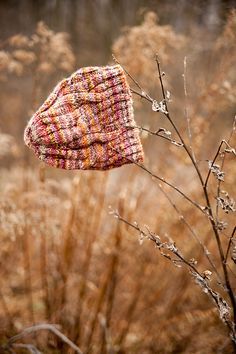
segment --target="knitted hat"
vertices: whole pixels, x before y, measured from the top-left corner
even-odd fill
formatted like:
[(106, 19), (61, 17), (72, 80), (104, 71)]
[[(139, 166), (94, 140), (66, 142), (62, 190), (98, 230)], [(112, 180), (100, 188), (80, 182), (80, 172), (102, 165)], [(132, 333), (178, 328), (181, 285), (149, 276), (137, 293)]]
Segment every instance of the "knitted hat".
[(55, 167), (66, 169), (88, 169), (105, 170), (120, 166), (127, 163), (143, 161), (143, 152), (137, 129), (132, 128), (136, 125), (134, 121), (131, 93), (123, 70), (119, 64), (114, 66), (81, 68), (68, 78), (61, 81), (30, 120), (25, 130), (24, 139), (27, 146), (33, 149), (38, 158)]

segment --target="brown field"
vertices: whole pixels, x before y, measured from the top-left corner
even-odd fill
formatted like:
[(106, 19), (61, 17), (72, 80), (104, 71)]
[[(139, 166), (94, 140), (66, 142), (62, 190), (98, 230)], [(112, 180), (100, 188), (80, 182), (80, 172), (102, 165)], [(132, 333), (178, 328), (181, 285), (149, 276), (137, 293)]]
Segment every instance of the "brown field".
[[(72, 24), (61, 31), (55, 23), (50, 27), (44, 15), (32, 29), (32, 21), (27, 31), (13, 26), (15, 33), (5, 29), (0, 40), (0, 268), (0, 353), (77, 353), (75, 345), (85, 354), (123, 354), (180, 353), (191, 354), (236, 353), (231, 337), (235, 335), (236, 315), (225, 276), (226, 271), (232, 294), (236, 293), (236, 244), (234, 240), (236, 180), (236, 125), (235, 120), (236, 88), (236, 13), (231, 2), (222, 2), (219, 12), (207, 15), (207, 24), (198, 20), (203, 14), (196, 4), (183, 17), (184, 25), (179, 27), (166, 15), (175, 13), (173, 2), (167, 1), (165, 6), (152, 0), (146, 8), (141, 0), (128, 5), (125, 1), (119, 1), (120, 6), (99, 0), (97, 5), (101, 17), (94, 22), (103, 34), (103, 52), (98, 52), (92, 33), (92, 28), (86, 21), (95, 21), (96, 9), (92, 2), (76, 1), (76, 12), (81, 21), (77, 30), (86, 32), (79, 40), (79, 50)], [(23, 132), (27, 121), (59, 80), (69, 75), (81, 65), (105, 65), (112, 62), (111, 52), (142, 87), (141, 92), (130, 78), (130, 86), (144, 96), (146, 91), (159, 102), (163, 100), (155, 54), (159, 57), (165, 92), (170, 91), (169, 113), (171, 118), (160, 112), (153, 111), (151, 102), (134, 94), (135, 119), (139, 127), (145, 154), (144, 166), (128, 165), (109, 171), (66, 171), (53, 169), (38, 161), (24, 145)], [(204, 180), (211, 169), (206, 191), (212, 209), (206, 208), (206, 197), (196, 170), (196, 165)], [(193, 164), (184, 147), (176, 145), (183, 139), (195, 160)], [(218, 152), (214, 167), (212, 162), (223, 138), (226, 142)], [(5, 4), (0, 9), (8, 16), (11, 7)], [(72, 22), (74, 3), (67, 1)], [(114, 26), (108, 39), (105, 35), (113, 21)], [(27, 327), (33, 327), (29, 334), (23, 335)], [(115, 22), (115, 12), (120, 20), (119, 25)], [(180, 194), (180, 189), (190, 200)], [(19, 338), (11, 338), (19, 333)], [(82, 11), (87, 13), (85, 20)]]

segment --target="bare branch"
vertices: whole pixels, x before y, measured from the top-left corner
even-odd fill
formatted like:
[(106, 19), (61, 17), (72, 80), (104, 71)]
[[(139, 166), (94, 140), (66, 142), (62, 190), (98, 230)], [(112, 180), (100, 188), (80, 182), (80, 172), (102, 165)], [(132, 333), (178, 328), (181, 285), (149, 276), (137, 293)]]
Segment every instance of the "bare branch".
[[(171, 261), (175, 265), (178, 263), (186, 265), (193, 277), (196, 283), (202, 288), (203, 292), (208, 294), (212, 299), (218, 309), (220, 317), (229, 329), (232, 336), (234, 343), (236, 339), (235, 336), (234, 325), (231, 320), (230, 309), (229, 305), (222, 296), (211, 288), (208, 282), (212, 273), (207, 270), (202, 273), (200, 273), (196, 267), (194, 262), (186, 260), (179, 250), (174, 242), (162, 242), (160, 236), (152, 232), (147, 228), (147, 232), (140, 228), (140, 227), (136, 222), (132, 223), (125, 219), (120, 215), (118, 211), (112, 211), (113, 215), (119, 220), (130, 226), (137, 231), (138, 231), (141, 237), (145, 238), (154, 242), (156, 247), (160, 252), (161, 255)], [(172, 254), (177, 258), (172, 258), (170, 254)]]
[(201, 241), (196, 233), (188, 222), (182, 214), (181, 212), (176, 205), (171, 199), (167, 193), (163, 189), (161, 184), (159, 184), (159, 188), (160, 190), (168, 200), (169, 202), (178, 214), (179, 215), (179, 219), (185, 224), (190, 233), (193, 237), (199, 244), (201, 247), (204, 254), (208, 260), (212, 268), (215, 272), (218, 278), (219, 284), (223, 284), (223, 282), (219, 273), (214, 263), (210, 257), (210, 253), (208, 249), (206, 247)]
[(139, 167), (145, 171), (154, 178), (164, 183), (173, 189), (181, 195), (189, 202), (196, 207), (202, 212), (205, 214), (205, 208), (200, 205), (185, 194), (184, 192), (174, 185), (166, 180), (164, 178), (157, 175), (156, 175), (145, 167), (145, 166), (133, 161), (132, 162), (134, 163)]
[[(140, 90), (141, 92), (141, 94), (138, 93), (137, 91), (133, 90), (131, 90), (135, 93), (141, 95), (141, 97), (146, 98), (148, 101), (153, 102), (153, 100), (145, 91), (140, 85), (134, 77), (122, 66), (123, 69), (127, 75), (134, 83)], [(121, 66), (120, 62), (117, 59), (113, 53), (112, 56), (112, 57), (115, 62)]]
[(170, 137), (171, 136), (171, 132), (166, 130), (165, 128), (160, 128), (156, 131), (152, 131), (147, 128), (140, 126), (136, 126), (138, 125), (132, 126), (126, 125), (127, 128), (134, 129), (139, 129), (140, 131), (144, 131), (151, 135), (160, 137), (171, 142), (173, 144), (179, 147), (183, 147), (183, 144), (180, 142), (175, 141), (175, 140)]
[(163, 97), (164, 101), (165, 101), (166, 111), (169, 112), (168, 109), (166, 95), (164, 88), (163, 82), (162, 78), (164, 74), (165, 73), (161, 72), (160, 63), (157, 53), (155, 56), (155, 59), (157, 66), (159, 78), (160, 83)]
[[(229, 144), (231, 139), (233, 135), (236, 131), (236, 117), (235, 115), (233, 122), (231, 131), (229, 136), (227, 140), (228, 145)], [(217, 193), (217, 199), (220, 195), (220, 192), (222, 180), (218, 180)], [(223, 170), (225, 161), (226, 154), (224, 150), (220, 169)], [(218, 222), (219, 206), (217, 202), (216, 207), (216, 222)]]
[(153, 101), (152, 97), (151, 99), (150, 97), (147, 93), (146, 95), (146, 92), (142, 91), (141, 93), (132, 88), (131, 87), (131, 92), (137, 95), (142, 98), (143, 98), (152, 103)]

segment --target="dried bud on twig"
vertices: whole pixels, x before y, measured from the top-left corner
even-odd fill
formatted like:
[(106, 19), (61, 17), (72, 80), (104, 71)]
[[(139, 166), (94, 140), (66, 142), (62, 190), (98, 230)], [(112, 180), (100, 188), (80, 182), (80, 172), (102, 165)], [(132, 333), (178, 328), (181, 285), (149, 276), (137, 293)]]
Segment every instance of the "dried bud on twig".
[(222, 208), (225, 213), (228, 214), (230, 212), (235, 212), (236, 210), (236, 203), (233, 198), (230, 198), (227, 192), (223, 191), (220, 192), (226, 196), (224, 198), (220, 196), (216, 198), (217, 200), (218, 205)]
[(222, 231), (226, 229), (228, 225), (228, 223), (223, 221), (218, 221), (217, 224), (217, 229), (220, 231)]
[(203, 273), (203, 278), (209, 280), (210, 280), (210, 278), (212, 274), (212, 272), (208, 270), (205, 270)]
[(220, 166), (216, 164), (211, 161), (208, 161), (208, 164), (209, 168), (214, 175), (215, 175), (218, 180), (223, 181), (224, 181), (224, 177), (225, 173), (224, 172), (220, 170)]
[(166, 108), (166, 105), (164, 100), (160, 101), (159, 103), (155, 100), (153, 100), (152, 105), (152, 110), (156, 112), (160, 112), (165, 114), (169, 113), (168, 112)]

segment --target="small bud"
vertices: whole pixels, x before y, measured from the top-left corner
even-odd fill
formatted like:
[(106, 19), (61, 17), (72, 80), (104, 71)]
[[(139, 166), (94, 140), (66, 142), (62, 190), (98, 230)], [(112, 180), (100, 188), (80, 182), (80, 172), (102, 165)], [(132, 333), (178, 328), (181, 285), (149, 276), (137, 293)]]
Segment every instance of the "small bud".
[(208, 270), (206, 270), (202, 273), (203, 277), (204, 278), (210, 280), (210, 276), (212, 275), (212, 272)]
[(155, 99), (152, 103), (152, 110), (156, 112), (158, 112), (160, 109), (160, 107), (157, 101)]
[(166, 98), (169, 102), (170, 98), (170, 93), (167, 89), (166, 96)]

